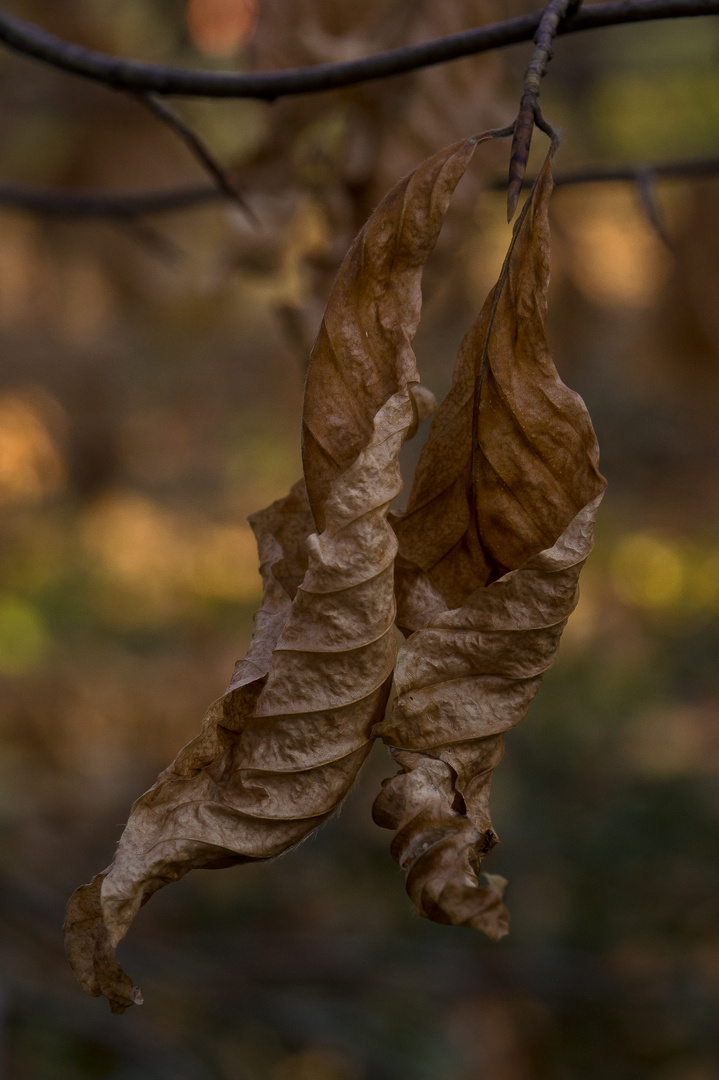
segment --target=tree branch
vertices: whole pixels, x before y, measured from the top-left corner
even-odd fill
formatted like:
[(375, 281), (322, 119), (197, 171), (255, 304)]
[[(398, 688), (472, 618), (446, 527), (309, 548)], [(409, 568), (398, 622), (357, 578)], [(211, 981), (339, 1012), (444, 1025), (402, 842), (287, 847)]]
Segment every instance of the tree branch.
[[(243, 73), (217, 73), (177, 68), (114, 57), (67, 42), (28, 22), (0, 10), (0, 40), (9, 48), (66, 71), (116, 88), (134, 92), (205, 97), (251, 98), (270, 101), (283, 96), (320, 92), (396, 75), (532, 40), (540, 24), (542, 11), (469, 30), (424, 43), (383, 52), (351, 62), (326, 64), (275, 72)], [(614, 25), (659, 19), (702, 16), (719, 14), (719, 0), (610, 0), (584, 8), (566, 20), (557, 30), (560, 35)]]
[[(638, 164), (618, 167), (598, 168), (569, 171), (554, 177), (555, 187), (592, 183), (621, 182), (637, 182), (643, 174), (649, 172), (657, 178), (676, 179), (696, 178), (719, 175), (719, 157), (693, 161), (681, 160), (654, 164)], [(504, 182), (497, 181), (497, 188), (504, 187)]]
[[(535, 123), (540, 122), (546, 128), (546, 123), (541, 116), (538, 103), (541, 82), (552, 56), (552, 43), (562, 21), (573, 10), (578, 9), (581, 0), (550, 0), (543, 13), (535, 38), (535, 48), (524, 77), (524, 88), (517, 117), (515, 121), (510, 157), (507, 198), (507, 221), (511, 221), (516, 209), (527, 165)], [(551, 128), (548, 133), (554, 139), (555, 133)]]
[[(162, 191), (123, 195), (103, 193), (88, 189), (64, 189), (60, 187), (28, 186), (20, 184), (0, 183), (0, 206), (50, 216), (93, 219), (111, 219), (131, 221), (142, 216), (181, 211), (223, 200), (227, 197), (215, 187), (204, 186), (180, 187)], [(657, 178), (678, 179), (696, 178), (719, 175), (719, 157), (695, 161), (682, 161), (579, 170), (558, 174), (554, 179), (556, 187), (583, 184), (617, 182), (635, 182), (648, 172)], [(505, 190), (507, 179), (498, 179), (489, 185), (490, 190)]]
[(70, 190), (59, 187), (26, 185), (6, 183), (0, 185), (0, 206), (51, 216), (96, 219), (114, 219), (120, 221), (132, 221), (142, 216), (180, 211), (213, 202), (223, 200), (227, 197), (215, 187), (199, 186), (176, 188), (162, 191), (123, 195), (107, 194), (93, 190), (75, 189)]

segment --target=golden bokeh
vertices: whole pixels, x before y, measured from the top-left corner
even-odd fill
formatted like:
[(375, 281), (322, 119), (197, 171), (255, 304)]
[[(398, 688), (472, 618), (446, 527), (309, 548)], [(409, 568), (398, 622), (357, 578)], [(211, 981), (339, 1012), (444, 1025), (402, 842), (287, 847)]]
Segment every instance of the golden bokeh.
[(190, 514), (169, 510), (148, 497), (131, 491), (117, 491), (102, 498), (85, 511), (80, 526), (81, 543), (90, 561), (96, 587), (96, 604), (105, 624), (123, 626), (162, 625), (180, 616), (199, 601), (213, 601), (254, 604), (259, 601), (261, 592), (256, 545), (249, 525), (218, 524)]
[(188, 29), (194, 45), (201, 51), (212, 57), (223, 57), (231, 55), (247, 42), (253, 33), (257, 23), (258, 13), (256, 0), (188, 0), (186, 16)]
[(66, 474), (61, 452), (44, 415), (49, 409), (60, 409), (45, 391), (30, 390), (25, 393), (9, 392), (0, 396), (0, 507), (33, 502), (60, 491), (65, 484)]

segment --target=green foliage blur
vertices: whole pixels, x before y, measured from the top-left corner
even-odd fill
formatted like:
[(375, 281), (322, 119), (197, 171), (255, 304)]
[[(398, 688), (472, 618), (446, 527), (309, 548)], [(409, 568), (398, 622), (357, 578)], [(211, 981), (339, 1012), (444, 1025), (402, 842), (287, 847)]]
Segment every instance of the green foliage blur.
[[(609, 485), (582, 593), (555, 665), (495, 774), (494, 821), (502, 842), (487, 867), (510, 878), (511, 935), (497, 944), (414, 917), (384, 832), (370, 822), (370, 802), (393, 763), (379, 746), (341, 814), (298, 850), (271, 864), (194, 874), (154, 897), (121, 947), (123, 963), (143, 989), (147, 1003), (119, 1018), (81, 993), (64, 958), (60, 931), (67, 896), (109, 862), (131, 803), (191, 736), (246, 648), (260, 589), (247, 514), (282, 496), (300, 474), (300, 422), (304, 368), (335, 271), (358, 227), (394, 181), (443, 144), (513, 119), (529, 45), (362, 87), (275, 103), (180, 101), (176, 105), (232, 170), (260, 222), (256, 228), (239, 209), (217, 204), (124, 226), (31, 216), (0, 207), (0, 834), (0, 1042), (8, 1080), (615, 1080), (715, 1080), (719, 1075), (719, 428), (719, 179), (660, 181), (655, 192), (674, 251), (667, 251), (629, 183), (559, 188), (555, 194), (550, 332), (560, 372), (584, 397), (593, 415)], [(396, 0), (154, 0), (16, 0), (6, 8), (82, 45), (149, 60), (210, 68), (265, 69), (353, 57), (531, 10), (515, 0), (447, 0), (435, 5)], [(560, 39), (542, 93), (543, 112), (566, 133), (555, 169), (717, 156), (719, 27), (707, 18), (617, 28)], [(178, 139), (132, 99), (0, 51), (0, 179), (125, 193), (197, 182), (203, 175)], [(447, 390), (457, 345), (495, 279), (510, 234), (493, 181), (506, 170), (507, 146), (482, 148), (459, 190), (425, 279), (425, 316), (416, 344), (421, 372), (439, 397)], [(410, 472), (422, 432), (406, 452)]]

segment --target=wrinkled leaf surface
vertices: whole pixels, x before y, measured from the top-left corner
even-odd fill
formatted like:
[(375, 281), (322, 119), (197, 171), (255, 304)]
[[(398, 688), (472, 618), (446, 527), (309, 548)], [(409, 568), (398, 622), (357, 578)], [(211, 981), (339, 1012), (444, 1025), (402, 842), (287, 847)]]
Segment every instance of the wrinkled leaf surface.
[(438, 410), (415, 477), (406, 514), (395, 520), (402, 555), (398, 562), (399, 623), (410, 635), (400, 650), (395, 678), (396, 698), (390, 717), (375, 730), (389, 745), (403, 771), (386, 783), (373, 808), (376, 822), (397, 831), (391, 852), (407, 874), (407, 888), (419, 913), (436, 921), (479, 928), (495, 939), (507, 932), (508, 916), (502, 900), (505, 881), (494, 875), (479, 883), (480, 862), (497, 841), (488, 810), (492, 772), (502, 756), (504, 733), (522, 720), (547, 668), (553, 661), (566, 620), (576, 604), (578, 574), (591, 548), (594, 518), (605, 483), (599, 472), (596, 440), (583, 401), (560, 381), (549, 352), (544, 328), (549, 270), (548, 203), (552, 185), (549, 158), (518, 223), (499, 281), (461, 347), (450, 394)]
[(576, 514), (604, 486), (598, 470), (598, 450), (591, 422), (581, 398), (561, 382), (552, 359), (545, 331), (549, 274), (549, 228), (547, 210), (552, 184), (549, 158), (517, 223), (512, 243), (499, 279), (460, 348), (450, 392), (437, 411), (415, 473), (406, 512), (395, 522), (402, 557), (427, 573), (450, 607), (456, 607), (476, 588), (522, 564), (529, 556), (553, 544)]
[(276, 856), (298, 843), (338, 808), (370, 749), (373, 727), (384, 715), (396, 653), (394, 568), (397, 540), (386, 516), (402, 485), (397, 460), (401, 445), (433, 403), (416, 385), (416, 366), (410, 343), (419, 316), (421, 268), (436, 239), (450, 196), (472, 154), (476, 140), (467, 140), (432, 158), (399, 184), (374, 214), (347, 259), (335, 285), (311, 364), (305, 398), (305, 468), (319, 530), (316, 534), (304, 484), (296, 486), (288, 497), (251, 519), (258, 539), (264, 590), (248, 655), (238, 663), (228, 691), (207, 711), (202, 730), (134, 806), (111, 867), (75, 893), (67, 909), (66, 936), (70, 961), (87, 992), (107, 995), (114, 1012), (142, 999), (113, 956), (142, 903), (159, 888), (198, 867), (213, 868)]
[(420, 318), (422, 269), (437, 240), (452, 193), (468, 165), (478, 141), (490, 135), (460, 141), (430, 157), (392, 189), (357, 236), (340, 269), (310, 358), (303, 423), (303, 463), (309, 498), (318, 529), (323, 528), (322, 508), (333, 481), (355, 458), (368, 439), (376, 412), (391, 395), (419, 379), (411, 344)]

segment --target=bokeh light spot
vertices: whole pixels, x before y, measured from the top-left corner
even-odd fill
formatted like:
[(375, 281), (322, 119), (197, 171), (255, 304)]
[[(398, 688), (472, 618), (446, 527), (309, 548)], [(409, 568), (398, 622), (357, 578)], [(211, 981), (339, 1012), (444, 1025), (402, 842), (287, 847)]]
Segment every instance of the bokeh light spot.
[(41, 618), (35, 609), (23, 599), (10, 595), (2, 595), (0, 599), (0, 671), (7, 675), (23, 674), (36, 667), (44, 655), (49, 643), (49, 638)]
[(186, 15), (188, 30), (191, 39), (196, 48), (210, 56), (223, 57), (231, 55), (247, 42), (254, 32), (257, 22), (257, 0), (189, 0)]
[(591, 202), (580, 190), (563, 192), (560, 210), (563, 224), (572, 241), (568, 270), (576, 287), (593, 303), (610, 307), (642, 309), (651, 306), (670, 276), (672, 264), (658, 237), (642, 214), (635, 194), (631, 189), (608, 185), (592, 192)]
[(680, 600), (685, 584), (685, 570), (678, 548), (670, 542), (650, 534), (636, 533), (628, 536), (621, 541), (616, 551), (612, 565), (612, 579), (615, 590), (621, 599), (630, 604), (649, 609), (664, 609), (672, 607)]
[(33, 502), (63, 488), (66, 477), (62, 457), (43, 414), (45, 405), (58, 405), (46, 394), (47, 402), (32, 394), (6, 393), (0, 399), (0, 506)]
[(121, 627), (168, 624), (204, 602), (259, 603), (261, 592), (255, 539), (249, 525), (218, 524), (194, 515), (173, 512), (147, 497), (132, 492), (117, 492), (106, 495), (84, 513), (81, 529), (83, 547), (90, 558), (97, 591), (97, 601), (105, 622)]

